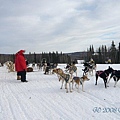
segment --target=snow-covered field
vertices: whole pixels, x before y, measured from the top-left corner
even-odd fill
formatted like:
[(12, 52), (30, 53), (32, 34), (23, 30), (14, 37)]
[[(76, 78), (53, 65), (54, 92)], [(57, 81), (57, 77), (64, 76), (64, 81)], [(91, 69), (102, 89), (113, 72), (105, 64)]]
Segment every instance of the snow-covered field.
[[(90, 79), (90, 81), (85, 82), (84, 87), (85, 92), (82, 92), (80, 87), (80, 92), (78, 93), (76, 89), (71, 93), (66, 93), (66, 89), (60, 89), (61, 84), (62, 83), (58, 81), (56, 74), (46, 75), (43, 74), (43, 71), (39, 70), (39, 72), (36, 67), (33, 72), (27, 73), (27, 80), (30, 82), (24, 83), (23, 83), (18, 80), (16, 80), (16, 72), (11, 72), (9, 74), (5, 66), (4, 67), (0, 67), (0, 120), (120, 120), (120, 83), (119, 81), (115, 89), (114, 87), (114, 83), (113, 79), (111, 80), (108, 88), (106, 89), (104, 88), (103, 79), (99, 78), (97, 87), (96, 85), (95, 87), (95, 78), (94, 74), (93, 76), (87, 75)], [(103, 70), (108, 68), (108, 64), (101, 64), (103, 65), (98, 64), (97, 66), (97, 70)], [(82, 71), (83, 65), (81, 64), (77, 64), (78, 72), (78, 76), (82, 76)], [(111, 64), (110, 66), (114, 68), (114, 69), (118, 69), (120, 68), (120, 64)], [(67, 65), (61, 64), (60, 63), (58, 67), (63, 68)]]

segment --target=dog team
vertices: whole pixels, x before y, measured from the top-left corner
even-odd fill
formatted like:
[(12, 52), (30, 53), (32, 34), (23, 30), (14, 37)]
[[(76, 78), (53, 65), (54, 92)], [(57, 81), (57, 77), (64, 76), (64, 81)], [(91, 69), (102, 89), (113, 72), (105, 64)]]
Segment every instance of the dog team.
[[(61, 68), (57, 68), (53, 69), (53, 73), (56, 73), (58, 77), (59, 81), (62, 81), (61, 90), (63, 88), (63, 84), (65, 83), (65, 87), (67, 94), (68, 92), (68, 85), (69, 87), (69, 91), (72, 92), (74, 85), (75, 82), (75, 86), (78, 90), (79, 93), (80, 85), (82, 85), (82, 91), (84, 91), (84, 82), (89, 80), (89, 79), (86, 74), (85, 76), (84, 73), (82, 77), (78, 77), (77, 74), (77, 67), (75, 66), (75, 62), (73, 62), (72, 65), (68, 65), (67, 64), (66, 69), (64, 72)], [(73, 76), (74, 72), (76, 75), (77, 76)], [(71, 84), (72, 82), (72, 86), (71, 88)]]
[[(62, 81), (61, 89), (63, 88), (63, 84), (65, 83), (65, 87), (67, 94), (68, 92), (68, 91), (72, 92), (74, 88), (74, 84), (75, 82), (75, 86), (78, 90), (79, 93), (80, 91), (80, 84), (82, 87), (82, 91), (84, 91), (84, 83), (85, 81), (89, 81), (90, 79), (87, 77), (89, 72), (90, 74), (92, 70), (92, 74), (89, 75), (93, 75), (93, 70), (95, 70), (95, 74), (96, 80), (95, 85), (97, 85), (98, 77), (102, 78), (104, 83), (105, 88), (109, 87), (109, 85), (108, 85), (111, 79), (112, 78), (113, 78), (115, 82), (114, 87), (116, 87), (116, 85), (120, 78), (120, 70), (115, 70), (111, 67), (109, 65), (108, 69), (97, 71), (96, 70), (96, 65), (94, 65), (92, 66), (85, 63), (84, 63), (83, 67), (84, 65), (85, 69), (83, 69), (83, 75), (84, 76), (80, 77), (77, 76), (77, 67), (76, 67), (74, 62), (73, 61), (72, 65), (67, 64), (67, 67), (66, 65), (64, 72), (61, 68), (57, 68), (53, 69), (53, 73), (56, 73), (58, 77), (59, 81)], [(74, 74), (75, 72), (76, 76), (73, 76), (73, 72)], [(72, 83), (72, 88), (71, 86)], [(109, 77), (109, 81), (108, 79)], [(69, 90), (68, 89), (69, 86)]]
[[(115, 70), (111, 67), (109, 65), (108, 69), (96, 71), (96, 65), (92, 59), (91, 61), (93, 62), (87, 62), (83, 64), (84, 68), (83, 70), (82, 68), (83, 73), (84, 74), (80, 77), (77, 76), (77, 67), (75, 66), (75, 62), (74, 62), (71, 64), (67, 64), (67, 67), (66, 65), (65, 70), (60, 69), (62, 68), (57, 68), (57, 65), (55, 64), (47, 66), (49, 65), (43, 65), (43, 71), (45, 71), (44, 75), (45, 74), (48, 74), (49, 72), (52, 73), (56, 73), (58, 77), (59, 81), (62, 81), (61, 88), (62, 89), (63, 87), (64, 82), (65, 84), (65, 88), (67, 93), (69, 91), (72, 92), (74, 88), (74, 85), (78, 90), (79, 93), (80, 91), (80, 84), (82, 87), (82, 91), (84, 91), (84, 83), (85, 81), (89, 81), (88, 74), (91, 75), (93, 75), (93, 71), (95, 70), (95, 76), (96, 80), (95, 85), (97, 85), (98, 77), (102, 78), (104, 83), (105, 88), (109, 87), (109, 85), (108, 85), (112, 77), (114, 79), (115, 83), (114, 82), (114, 87), (116, 87), (118, 80), (119, 82), (120, 76), (120, 70)], [(7, 66), (8, 72), (12, 72), (15, 71), (14, 68), (14, 63), (10, 61), (8, 61), (4, 64)], [(30, 71), (31, 73), (31, 69), (29, 70), (27, 69), (28, 73)], [(68, 91), (68, 86), (69, 86), (69, 90)], [(75, 74), (75, 76), (72, 75)], [(32, 70), (33, 72), (33, 69)]]

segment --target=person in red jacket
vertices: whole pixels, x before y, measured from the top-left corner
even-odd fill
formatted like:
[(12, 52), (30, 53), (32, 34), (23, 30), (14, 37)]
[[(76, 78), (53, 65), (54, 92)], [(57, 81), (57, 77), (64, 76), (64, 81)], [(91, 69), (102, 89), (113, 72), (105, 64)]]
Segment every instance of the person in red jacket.
[(26, 75), (27, 67), (25, 58), (24, 54), (25, 50), (21, 50), (17, 52), (15, 56), (15, 70), (17, 71), (17, 75), (21, 76), (21, 82), (28, 82), (26, 79)]

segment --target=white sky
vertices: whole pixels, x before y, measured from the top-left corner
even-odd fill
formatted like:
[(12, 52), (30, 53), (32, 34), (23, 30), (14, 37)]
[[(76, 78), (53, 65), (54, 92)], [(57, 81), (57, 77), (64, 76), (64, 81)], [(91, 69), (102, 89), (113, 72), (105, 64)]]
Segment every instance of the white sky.
[(39, 53), (44, 52), (51, 52), (56, 51), (61, 52), (61, 51), (65, 53), (79, 51), (86, 51), (89, 46), (93, 45), (95, 49), (102, 45), (106, 45), (109, 47), (113, 40), (117, 48), (120, 41), (120, 0), (0, 0), (0, 53), (15, 53), (21, 49), (25, 49), (26, 53), (33, 52)]

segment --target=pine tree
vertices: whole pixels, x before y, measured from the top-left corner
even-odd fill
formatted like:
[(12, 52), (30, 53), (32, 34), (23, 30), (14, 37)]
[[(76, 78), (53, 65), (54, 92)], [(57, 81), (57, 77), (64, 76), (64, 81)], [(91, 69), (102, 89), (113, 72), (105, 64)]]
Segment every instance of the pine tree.
[(117, 55), (117, 50), (115, 46), (114, 42), (113, 40), (110, 48), (110, 57), (112, 61), (112, 63), (116, 63)]

